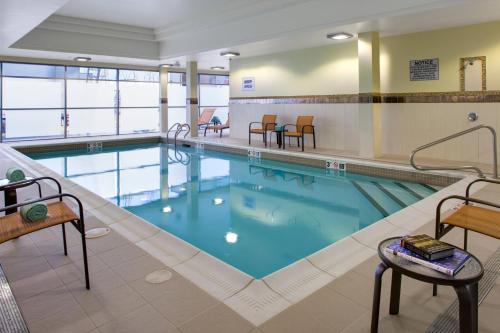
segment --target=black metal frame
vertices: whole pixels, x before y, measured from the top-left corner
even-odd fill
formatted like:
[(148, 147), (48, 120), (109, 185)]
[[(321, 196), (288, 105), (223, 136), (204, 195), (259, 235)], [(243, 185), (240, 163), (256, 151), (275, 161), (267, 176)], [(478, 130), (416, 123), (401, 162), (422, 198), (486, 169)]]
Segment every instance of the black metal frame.
[[(259, 133), (253, 133), (251, 132), (252, 128), (252, 125), (257, 124), (261, 124), (261, 128), (260, 129), (264, 132), (262, 133), (263, 137), (263, 141), (266, 147), (267, 147), (267, 132), (273, 130), (277, 124), (275, 122), (271, 123), (267, 123), (265, 124), (262, 122), (252, 122), (250, 123), (249, 124), (249, 145), (251, 145), (251, 134), (261, 134)], [(256, 129), (258, 128), (254, 128), (252, 129)]]
[[(302, 142), (302, 151), (304, 151), (304, 140), (305, 134), (312, 134), (313, 136), (313, 146), (315, 150), (316, 148), (315, 129), (315, 125), (302, 125), (301, 133), (301, 137), (297, 137), (297, 141), (299, 148), (300, 146), (300, 140), (299, 142), (300, 138)], [(297, 124), (286, 124), (284, 125), (283, 126), (283, 149), (285, 149), (285, 142), (284, 138), (287, 136), (286, 133), (286, 127), (289, 126), (294, 126), (297, 130)], [(310, 128), (312, 129), (312, 133), (305, 133), (305, 128)], [(288, 135), (289, 139), (290, 140), (290, 135), (289, 137)], [(290, 145), (290, 141), (289, 142), (289, 147)]]
[[(85, 230), (83, 206), (80, 200), (74, 195), (66, 193), (62, 193), (62, 188), (59, 182), (51, 177), (46, 176), (10, 183), (0, 187), (0, 191), (17, 190), (15, 189), (37, 184), (40, 198), (7, 206), (0, 208), (0, 213), (4, 212), (7, 214), (8, 211), (17, 211), (18, 208), (29, 204), (56, 199), (62, 202), (64, 197), (67, 197), (75, 200), (78, 205), (79, 213), (79, 218), (76, 220), (66, 222), (61, 224), (63, 238), (64, 254), (68, 255), (66, 238), (65, 223), (71, 223), (81, 234), (84, 268), (86, 289), (90, 289), (87, 252), (86, 247)], [(42, 180), (50, 180), (56, 183), (59, 192), (56, 194), (43, 197), (42, 194), (40, 182)]]

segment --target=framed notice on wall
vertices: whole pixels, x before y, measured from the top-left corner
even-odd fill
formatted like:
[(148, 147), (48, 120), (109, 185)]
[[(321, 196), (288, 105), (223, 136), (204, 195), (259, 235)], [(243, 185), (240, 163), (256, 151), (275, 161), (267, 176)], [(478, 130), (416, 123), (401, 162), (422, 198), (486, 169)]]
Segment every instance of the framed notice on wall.
[(253, 77), (245, 77), (243, 78), (242, 79), (242, 91), (254, 91), (255, 89), (255, 78)]
[(438, 57), (433, 59), (429, 59), (411, 60), (409, 62), (409, 75), (410, 81), (418, 81), (435, 80), (439, 80), (439, 61)]

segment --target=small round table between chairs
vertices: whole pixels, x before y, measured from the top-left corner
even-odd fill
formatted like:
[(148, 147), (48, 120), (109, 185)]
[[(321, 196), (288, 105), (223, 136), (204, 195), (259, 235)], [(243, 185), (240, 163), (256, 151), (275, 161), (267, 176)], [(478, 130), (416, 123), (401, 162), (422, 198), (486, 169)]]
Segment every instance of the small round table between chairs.
[(375, 271), (375, 283), (373, 299), (371, 330), (372, 333), (378, 332), (378, 325), (379, 317), (382, 275), (388, 268), (392, 268), (392, 277), (389, 314), (394, 315), (399, 313), (400, 296), (401, 286), (401, 276), (405, 275), (420, 281), (434, 284), (452, 286), (455, 290), (457, 294), (459, 303), (460, 333), (478, 333), (478, 282), (482, 277), (484, 272), (483, 267), (479, 260), (471, 254), (470, 258), (461, 270), (454, 276), (449, 276), (445, 274), (412, 262), (398, 256), (386, 253), (384, 249), (400, 237), (394, 237), (385, 240), (380, 243), (378, 247), (378, 254), (382, 262), (377, 267)]

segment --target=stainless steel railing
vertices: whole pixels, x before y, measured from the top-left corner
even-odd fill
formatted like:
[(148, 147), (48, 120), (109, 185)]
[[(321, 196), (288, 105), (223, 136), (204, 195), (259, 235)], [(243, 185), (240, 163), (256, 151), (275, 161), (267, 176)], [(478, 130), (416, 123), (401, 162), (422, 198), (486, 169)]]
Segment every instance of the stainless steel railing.
[(483, 171), (479, 168), (475, 166), (470, 165), (454, 166), (444, 166), (440, 167), (436, 166), (427, 166), (417, 165), (415, 162), (415, 157), (416, 153), (429, 148), (453, 139), (464, 135), (473, 132), (477, 131), (481, 129), (488, 129), (492, 135), (492, 147), (493, 151), (492, 154), (493, 159), (492, 163), (493, 169), (493, 177), (498, 179), (497, 160), (497, 138), (495, 129), (493, 127), (485, 125), (479, 125), (463, 131), (462, 131), (440, 139), (419, 147), (412, 151), (410, 158), (410, 163), (415, 169), (420, 170), (426, 171), (433, 170), (473, 170), (477, 172), (479, 177), (485, 178)]
[(167, 132), (167, 138), (169, 134), (175, 130), (174, 141), (174, 146), (177, 146), (177, 139), (181, 132), (185, 131), (183, 138), (187, 138), (185, 137), (190, 133), (191, 129), (190, 125), (186, 123), (182, 124), (180, 123), (176, 123), (172, 125)]

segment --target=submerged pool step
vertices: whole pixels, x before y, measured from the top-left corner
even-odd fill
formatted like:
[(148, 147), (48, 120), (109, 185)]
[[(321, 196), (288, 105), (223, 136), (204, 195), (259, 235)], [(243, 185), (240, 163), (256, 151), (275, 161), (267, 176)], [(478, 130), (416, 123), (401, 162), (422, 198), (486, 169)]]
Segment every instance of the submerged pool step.
[(394, 196), (398, 198), (399, 200), (405, 204), (404, 208), (405, 207), (408, 206), (418, 201), (419, 199), (414, 196), (413, 194), (402, 188), (396, 184), (398, 182), (390, 181), (382, 181), (384, 182), (379, 182), (381, 186), (382, 186), (389, 192)]
[(370, 202), (376, 208), (385, 216), (387, 216), (407, 206), (407, 203), (400, 199), (398, 195), (391, 191), (381, 184), (377, 182), (373, 181), (369, 182), (359, 182), (353, 182), (358, 189)]

